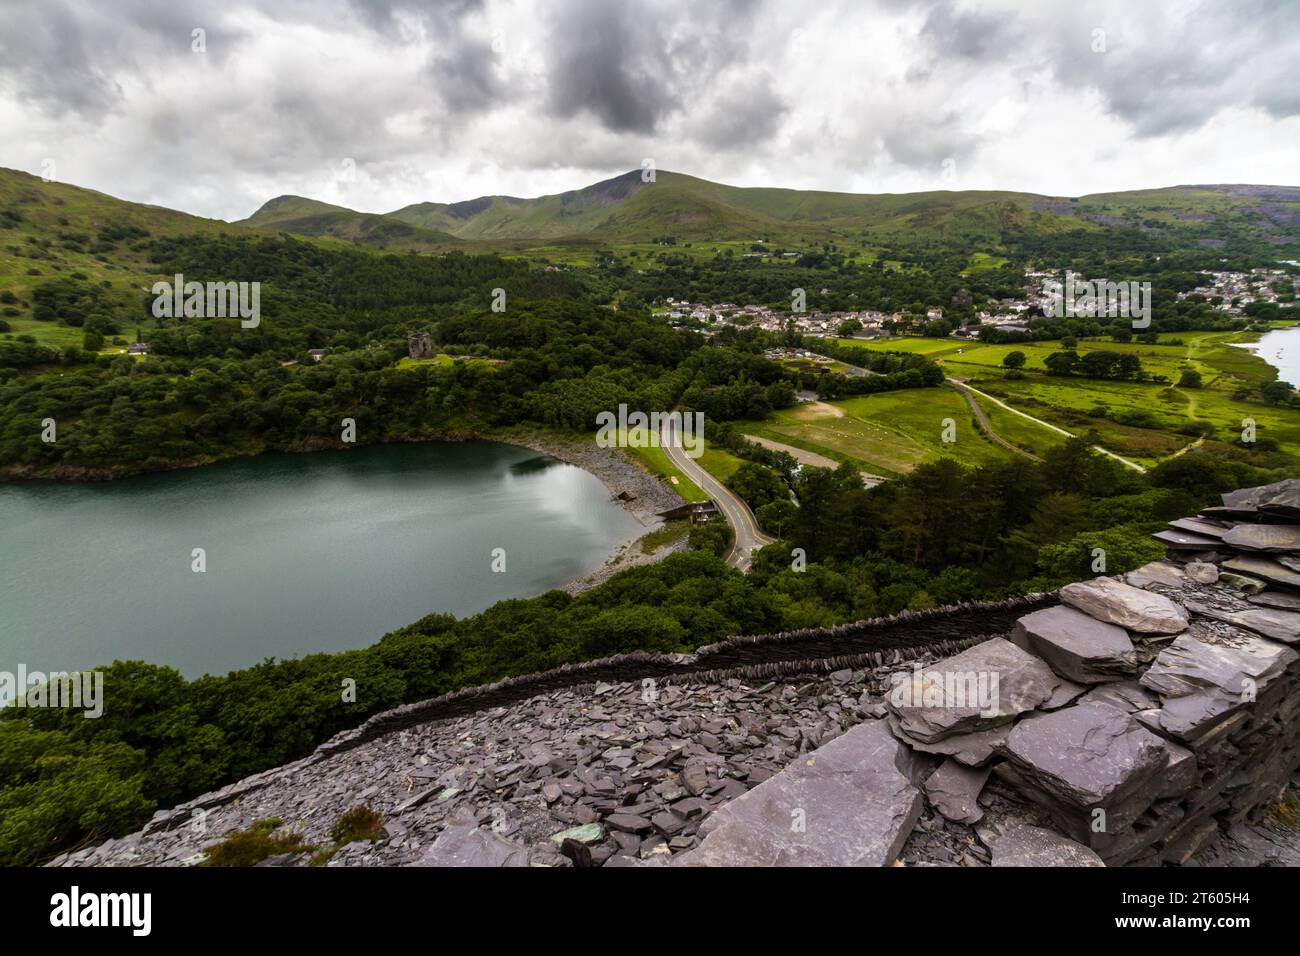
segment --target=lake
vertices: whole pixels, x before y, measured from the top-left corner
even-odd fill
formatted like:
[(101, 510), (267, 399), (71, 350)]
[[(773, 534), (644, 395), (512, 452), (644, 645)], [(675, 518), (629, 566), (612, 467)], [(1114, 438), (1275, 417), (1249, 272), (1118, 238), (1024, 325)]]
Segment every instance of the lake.
[[(487, 442), (395, 445), (302, 455), (269, 455), (196, 469), (93, 484), (0, 484), (0, 670), (63, 670), (134, 658), (174, 666), (190, 677), (244, 667), (264, 660), (369, 646), (386, 632), (433, 612), (471, 615), (502, 599), (535, 595), (598, 569), (617, 548), (645, 531), (591, 473), (525, 449)], [(504, 549), (505, 573), (491, 571), (495, 548)], [(204, 549), (206, 571), (192, 570), (196, 547)]]
[(1278, 379), (1300, 388), (1300, 326), (1289, 328), (1277, 329), (1263, 334), (1257, 342), (1243, 344), (1239, 347), (1247, 348), (1278, 370)]

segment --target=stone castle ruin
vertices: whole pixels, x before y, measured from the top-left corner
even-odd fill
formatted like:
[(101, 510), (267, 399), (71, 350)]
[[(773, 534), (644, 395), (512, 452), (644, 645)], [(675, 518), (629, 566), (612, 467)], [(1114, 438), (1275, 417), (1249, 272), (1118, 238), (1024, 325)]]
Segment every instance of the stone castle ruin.
[(413, 359), (424, 359), (433, 358), (435, 353), (433, 347), (430, 332), (413, 332), (408, 335), (408, 349), (409, 357)]

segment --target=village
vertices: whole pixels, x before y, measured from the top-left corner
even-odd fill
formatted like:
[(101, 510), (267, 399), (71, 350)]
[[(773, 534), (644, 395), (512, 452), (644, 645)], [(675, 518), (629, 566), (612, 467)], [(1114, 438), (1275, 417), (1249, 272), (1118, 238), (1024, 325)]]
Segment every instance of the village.
[[(874, 339), (918, 333), (921, 317), (877, 310), (799, 312), (776, 309), (766, 305), (723, 302), (708, 305), (668, 296), (656, 314), (667, 319), (675, 326), (692, 328), (709, 338), (724, 326), (759, 329), (775, 333), (793, 331), (811, 339), (848, 337)], [(975, 311), (978, 324), (961, 325), (949, 334), (954, 338), (971, 341), (980, 340), (982, 328), (993, 327), (1009, 333), (1029, 332), (1031, 316), (1051, 314), (1054, 307), (1052, 284), (1065, 280), (1085, 281), (1078, 273), (1027, 268), (1022, 296), (991, 300)], [(1277, 303), (1286, 292), (1278, 292), (1278, 286), (1290, 286), (1294, 292), (1300, 292), (1300, 283), (1283, 270), (1256, 268), (1248, 272), (1215, 272), (1206, 274), (1213, 282), (1176, 295), (1180, 301), (1197, 295), (1231, 316), (1242, 316), (1253, 302)], [(926, 311), (924, 322), (944, 319), (944, 307), (931, 305)], [(1087, 280), (1102, 286), (1110, 281), (1104, 277)]]
[(1277, 303), (1281, 295), (1274, 286), (1281, 285), (1290, 286), (1293, 293), (1300, 292), (1300, 282), (1294, 281), (1286, 271), (1279, 269), (1254, 268), (1249, 273), (1228, 271), (1209, 273), (1213, 283), (1207, 286), (1200, 286), (1188, 291), (1178, 293), (1177, 297), (1180, 301), (1197, 296), (1214, 304), (1216, 308), (1231, 316), (1244, 315), (1246, 307), (1256, 302)]

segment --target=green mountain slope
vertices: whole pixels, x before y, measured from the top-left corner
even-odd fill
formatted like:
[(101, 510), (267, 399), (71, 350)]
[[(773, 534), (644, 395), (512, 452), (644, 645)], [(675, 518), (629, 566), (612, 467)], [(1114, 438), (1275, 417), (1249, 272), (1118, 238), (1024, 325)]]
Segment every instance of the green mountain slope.
[(772, 188), (735, 187), (661, 170), (653, 183), (644, 183), (638, 170), (577, 190), (529, 199), (492, 195), (459, 203), (416, 203), (377, 217), (295, 197), (274, 199), (246, 221), (250, 225), (312, 235), (333, 235), (355, 241), (431, 242), (426, 235), (404, 236), (390, 222), (444, 237), (489, 244), (513, 243), (516, 249), (538, 244), (645, 242), (668, 236), (683, 240), (758, 241), (799, 246), (839, 240), (893, 246), (998, 247), (1026, 234), (1039, 237), (1068, 232), (1101, 233), (1132, 229), (1147, 235), (1166, 236), (1182, 244), (1247, 243), (1284, 252), (1300, 250), (1300, 188), (1258, 186), (1187, 186), (1070, 198), (1001, 191), (949, 191), (871, 195)]
[(250, 217), (238, 224), (256, 228), (309, 236), (329, 236), (357, 243), (397, 249), (437, 249), (456, 245), (458, 240), (447, 232), (382, 215), (365, 213), (307, 198), (286, 195), (274, 199), (265, 204)]
[(0, 318), (8, 327), (7, 335), (32, 335), (43, 345), (59, 348), (83, 343), (81, 327), (35, 319), (36, 289), (63, 282), (78, 301), (77, 313), (134, 311), (154, 279), (147, 252), (153, 238), (182, 235), (248, 234), (246, 229), (222, 221), (207, 219), (155, 206), (129, 202), (91, 190), (59, 182), (46, 182), (25, 172), (0, 168)]

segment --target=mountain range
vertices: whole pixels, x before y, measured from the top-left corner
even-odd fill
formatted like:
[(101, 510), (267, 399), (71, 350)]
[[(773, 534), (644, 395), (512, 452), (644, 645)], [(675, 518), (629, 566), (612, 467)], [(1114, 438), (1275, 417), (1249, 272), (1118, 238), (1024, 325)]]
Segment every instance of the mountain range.
[(580, 189), (531, 199), (497, 195), (450, 203), (420, 202), (385, 213), (367, 213), (298, 196), (280, 196), (266, 203), (240, 225), (310, 236), (329, 236), (369, 244), (400, 247), (484, 244), (522, 249), (545, 244), (588, 243), (622, 244), (663, 240), (763, 242), (795, 246), (848, 240), (874, 244), (998, 245), (1010, 234), (1047, 234), (1078, 230), (1102, 232), (1120, 228), (1178, 233), (1193, 241), (1249, 240), (1289, 248), (1300, 242), (1300, 188), (1283, 186), (1195, 185), (1067, 198), (1003, 191), (939, 191), (899, 194), (859, 194), (777, 188), (735, 187), (661, 170), (650, 183), (636, 170)]
[[(303, 197), (283, 196), (270, 200), (247, 219), (231, 223), (118, 199), (107, 194), (0, 168), (0, 227), (38, 246), (51, 242), (98, 272), (92, 235), (136, 228), (142, 235), (285, 233), (390, 250), (491, 252), (547, 256), (666, 244), (706, 246), (734, 243), (736, 252), (814, 248), (833, 243), (844, 249), (938, 250), (970, 254), (1025, 249), (1055, 237), (1080, 237), (1121, 250), (1155, 252), (1172, 248), (1207, 248), (1279, 259), (1300, 259), (1300, 187), (1251, 185), (1191, 185), (1069, 198), (1005, 191), (942, 191), (874, 195), (772, 188), (741, 188), (660, 169), (653, 182), (643, 182), (640, 169), (569, 192), (533, 198), (497, 195), (456, 202), (419, 202), (385, 213), (364, 212)], [(0, 285), (12, 266), (14, 284), (28, 285), (26, 256), (5, 257), (0, 249)], [(117, 247), (113, 257), (144, 258), (142, 242)]]

